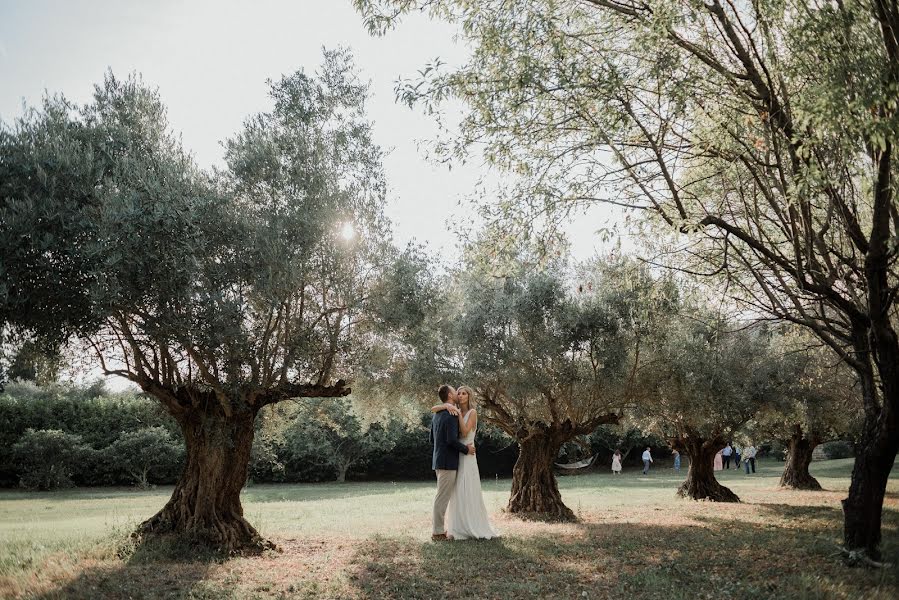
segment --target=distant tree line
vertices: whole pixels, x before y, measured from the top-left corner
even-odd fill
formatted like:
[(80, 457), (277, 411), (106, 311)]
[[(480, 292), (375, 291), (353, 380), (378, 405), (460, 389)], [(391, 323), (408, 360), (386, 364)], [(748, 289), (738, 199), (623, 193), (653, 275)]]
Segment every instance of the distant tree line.
[[(9, 382), (0, 396), (0, 486), (45, 490), (76, 486), (148, 486), (175, 484), (184, 466), (185, 452), (174, 419), (158, 411), (153, 400), (133, 391), (110, 392), (98, 384), (79, 386), (52, 384), (39, 386), (32, 382)], [(431, 415), (415, 412), (406, 418), (368, 424), (353, 412), (351, 399), (327, 399), (319, 402), (268, 409), (259, 421), (250, 459), (250, 483), (315, 482), (373, 479), (388, 480), (432, 479), (427, 429)], [(486, 426), (479, 436), (479, 466), (484, 477), (510, 476), (518, 448), (496, 428)]]

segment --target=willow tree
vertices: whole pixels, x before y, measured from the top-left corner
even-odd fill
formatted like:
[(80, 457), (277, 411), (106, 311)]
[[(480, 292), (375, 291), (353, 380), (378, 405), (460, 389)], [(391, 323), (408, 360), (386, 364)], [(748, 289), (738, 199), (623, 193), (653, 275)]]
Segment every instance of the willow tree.
[[(329, 51), (316, 77), (299, 72), (271, 83), (272, 110), (249, 118), (241, 132), (225, 144), (227, 169), (210, 177), (197, 170), (168, 129), (160, 97), (133, 78), (123, 82), (109, 75), (89, 105), (77, 109), (61, 99), (48, 100), (44, 111), (29, 111), (3, 139), (4, 172), (3, 220), (13, 213), (21, 229), (2, 231), (5, 241), (22, 236), (35, 248), (21, 256), (75, 255), (76, 276), (77, 307), (88, 306), (71, 325), (81, 342), (95, 354), (105, 372), (127, 378), (157, 400), (178, 422), (186, 443), (187, 463), (168, 504), (139, 527), (143, 534), (178, 533), (232, 551), (268, 546), (244, 517), (239, 495), (246, 479), (256, 415), (262, 407), (293, 398), (349, 395), (346, 380), (371, 357), (370, 294), (389, 255), (387, 226), (381, 211), (385, 190), (379, 149), (373, 144), (364, 112), (367, 88), (358, 81), (347, 53)], [(47, 258), (17, 289), (16, 302), (68, 291), (48, 288), (42, 282), (53, 279), (56, 262)], [(47, 196), (74, 207), (55, 219), (42, 216), (41, 199)], [(67, 226), (91, 234), (73, 238), (63, 235)], [(15, 254), (3, 263), (8, 272), (18, 272)], [(27, 328), (35, 324), (23, 319), (16, 325)]]
[(897, 226), (894, 149), (899, 131), (899, 106), (895, 101), (899, 78), (899, 7), (889, 0), (724, 2), (720, 0), (485, 0), (355, 0), (372, 30), (383, 34), (406, 12), (420, 9), (457, 24), (472, 53), (467, 63), (450, 70), (438, 62), (422, 70), (422, 79), (400, 83), (399, 99), (437, 111), (445, 100), (456, 97), (467, 106), (459, 132), (437, 147), (453, 157), (479, 149), (491, 163), (520, 175), (518, 186), (498, 208), (529, 228), (532, 214), (564, 215), (583, 203), (612, 202), (640, 212), (651, 238), (668, 240), (663, 263), (728, 280), (730, 292), (756, 310), (806, 326), (847, 361), (860, 378), (865, 419), (848, 496), (844, 502), (844, 550), (863, 561), (879, 556), (882, 505), (887, 479), (899, 448), (899, 340), (894, 325), (899, 280), (891, 241)]

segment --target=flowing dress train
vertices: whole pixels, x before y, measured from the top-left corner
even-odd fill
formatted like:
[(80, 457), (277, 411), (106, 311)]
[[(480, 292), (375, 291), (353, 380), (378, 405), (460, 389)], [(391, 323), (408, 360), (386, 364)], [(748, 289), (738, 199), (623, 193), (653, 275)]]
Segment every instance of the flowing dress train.
[[(460, 460), (454, 489), (450, 499), (447, 514), (447, 534), (457, 540), (472, 539), (489, 539), (498, 537), (498, 533), (491, 526), (485, 504), (484, 504), (476, 455), (462, 454)], [(476, 426), (465, 436), (459, 441), (465, 445), (473, 443), (476, 431)], [(470, 409), (463, 418), (466, 424), (472, 411)]]

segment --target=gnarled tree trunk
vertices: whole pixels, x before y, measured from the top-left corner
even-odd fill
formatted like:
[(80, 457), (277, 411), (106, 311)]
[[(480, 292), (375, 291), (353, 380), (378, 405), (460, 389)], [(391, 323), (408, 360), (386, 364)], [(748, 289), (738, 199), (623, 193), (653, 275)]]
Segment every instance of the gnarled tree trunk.
[(246, 481), (254, 430), (255, 411), (248, 407), (230, 416), (211, 411), (191, 407), (176, 417), (184, 435), (186, 447), (186, 465), (169, 501), (157, 514), (140, 525), (137, 534), (142, 535), (159, 535), (172, 534), (185, 537), (193, 542), (229, 552), (252, 552), (275, 547), (264, 539), (243, 516), (240, 493)]
[(728, 488), (720, 484), (715, 478), (713, 468), (715, 454), (725, 445), (726, 441), (716, 440), (706, 440), (694, 438), (678, 439), (673, 442), (674, 448), (687, 455), (690, 460), (686, 481), (678, 488), (677, 495), (696, 500), (708, 500), (720, 502), (739, 502), (738, 496)]
[(821, 484), (809, 473), (809, 466), (812, 460), (812, 454), (818, 443), (816, 439), (806, 437), (803, 433), (801, 427), (796, 425), (788, 444), (788, 453), (785, 468), (780, 481), (780, 486), (801, 490), (822, 490)]
[[(876, 561), (881, 559), (880, 545), (882, 511), (886, 485), (899, 448), (899, 357), (895, 351), (896, 343), (895, 334), (887, 321), (873, 326), (870, 337), (864, 325), (856, 323), (853, 329), (853, 345), (857, 354), (864, 358), (856, 369), (859, 375), (865, 412), (862, 436), (856, 447), (856, 456), (848, 496), (842, 503), (844, 515), (844, 549), (848, 552), (861, 552), (866, 558)], [(875, 355), (882, 388), (877, 385), (872, 365), (868, 358)], [(878, 398), (878, 389), (883, 389), (882, 398)]]
[(872, 452), (862, 452), (857, 455), (850, 486), (848, 497), (842, 501), (844, 513), (844, 547), (848, 550), (864, 550), (867, 557), (875, 561), (881, 559), (880, 547), (882, 509), (886, 486), (892, 464), (895, 459), (896, 451), (891, 454), (878, 455)]
[(842, 501), (844, 516), (844, 546), (847, 551), (863, 551), (867, 558), (877, 561), (881, 559), (880, 545), (882, 511), (886, 485), (895, 460), (899, 443), (899, 429), (895, 413), (888, 405), (889, 399), (884, 397), (884, 406), (877, 419), (870, 414), (866, 414), (864, 431), (857, 449), (848, 497)]
[(556, 439), (550, 434), (533, 434), (519, 443), (521, 449), (513, 470), (512, 490), (507, 512), (521, 516), (564, 521), (575, 521), (575, 514), (562, 501), (553, 470), (553, 463), (557, 456), (563, 442)]

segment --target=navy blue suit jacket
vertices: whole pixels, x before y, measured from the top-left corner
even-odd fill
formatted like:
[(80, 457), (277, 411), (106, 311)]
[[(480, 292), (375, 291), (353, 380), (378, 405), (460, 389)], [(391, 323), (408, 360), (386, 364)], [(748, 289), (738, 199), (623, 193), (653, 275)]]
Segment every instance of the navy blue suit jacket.
[(459, 434), (458, 419), (445, 410), (436, 413), (433, 418), (429, 435), (429, 439), (433, 445), (432, 469), (458, 470), (459, 453), (468, 453), (468, 447), (458, 441)]

